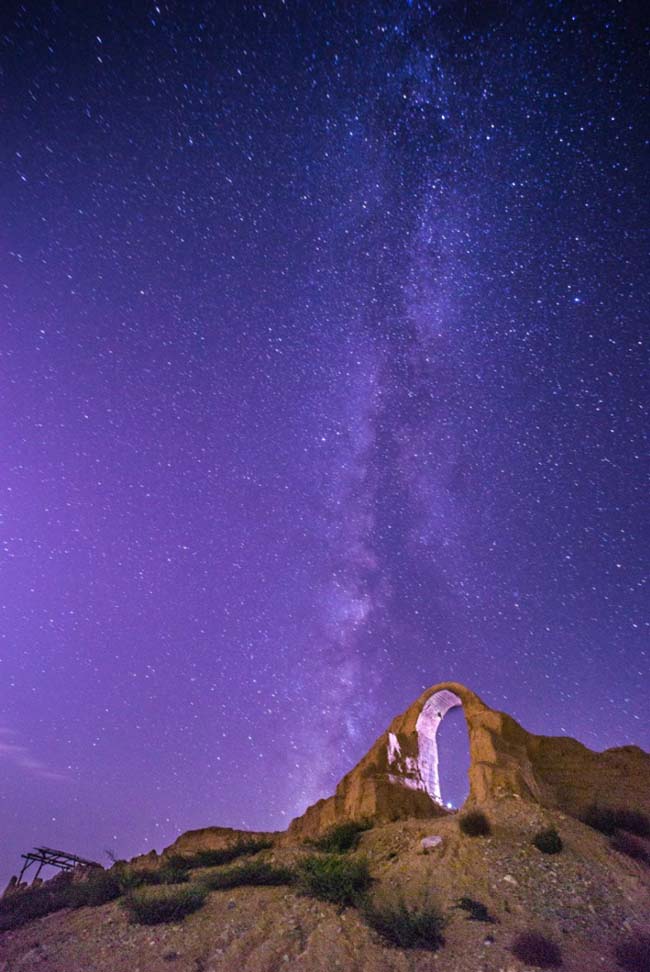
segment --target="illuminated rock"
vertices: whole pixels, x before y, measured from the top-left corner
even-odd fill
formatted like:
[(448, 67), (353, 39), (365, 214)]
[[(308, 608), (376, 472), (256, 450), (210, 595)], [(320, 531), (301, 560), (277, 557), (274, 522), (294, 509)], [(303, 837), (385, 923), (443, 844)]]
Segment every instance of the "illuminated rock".
[(424, 838), (420, 841), (420, 845), (423, 852), (425, 853), (438, 847), (442, 844), (443, 838), (438, 835), (432, 835)]
[(596, 753), (572, 738), (539, 736), (527, 732), (511, 717), (488, 707), (476, 694), (458, 683), (442, 683), (427, 690), (407, 711), (396, 717), (357, 766), (340, 781), (333, 796), (318, 802), (290, 824), (289, 836), (302, 838), (312, 836), (343, 820), (369, 817), (378, 820), (440, 816), (448, 813), (442, 805), (438, 765), (437, 730), (449, 709), (461, 705), (468, 727), (470, 754), (468, 805), (485, 805), (508, 795), (578, 816), (589, 804), (602, 803), (650, 811), (650, 754), (632, 745)]

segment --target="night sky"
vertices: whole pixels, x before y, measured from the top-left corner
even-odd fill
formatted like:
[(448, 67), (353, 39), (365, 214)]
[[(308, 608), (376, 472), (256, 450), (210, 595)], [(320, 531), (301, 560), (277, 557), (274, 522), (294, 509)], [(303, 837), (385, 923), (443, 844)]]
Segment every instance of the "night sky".
[[(596, 749), (633, 742), (650, 749), (648, 629), (643, 585), (649, 536), (646, 494), (648, 245), (647, 46), (639, 7), (624, 3), (271, 0), (264, 2), (9, 2), (0, 13), (0, 411), (2, 562), (0, 594), (0, 884), (16, 871), (20, 853), (41, 842), (105, 861), (165, 846), (184, 830), (210, 825), (279, 829), (335, 785), (400, 711), (438, 680), (459, 680), (536, 732), (573, 735)], [(460, 713), (441, 731), (443, 796), (462, 802), (466, 741)]]

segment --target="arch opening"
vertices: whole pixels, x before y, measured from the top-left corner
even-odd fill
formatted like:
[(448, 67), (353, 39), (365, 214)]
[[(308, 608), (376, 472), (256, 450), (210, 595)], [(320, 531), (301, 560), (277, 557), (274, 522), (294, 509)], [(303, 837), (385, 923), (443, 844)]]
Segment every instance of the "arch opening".
[[(416, 723), (418, 738), (420, 776), (425, 790), (436, 803), (453, 808), (463, 805), (469, 790), (468, 773), (470, 762), (468, 733), (461, 700), (456, 694), (447, 689), (442, 689), (430, 697), (424, 705)], [(445, 721), (445, 729), (441, 731), (442, 722)]]

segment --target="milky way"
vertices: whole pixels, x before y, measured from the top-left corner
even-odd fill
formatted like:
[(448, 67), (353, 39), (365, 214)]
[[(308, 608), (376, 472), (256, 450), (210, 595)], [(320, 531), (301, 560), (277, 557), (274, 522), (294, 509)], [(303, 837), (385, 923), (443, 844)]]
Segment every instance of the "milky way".
[[(22, 851), (39, 842), (101, 859), (164, 846), (183, 830), (213, 824), (275, 829), (329, 791), (399, 711), (437, 680), (458, 679), (536, 732), (574, 735), (596, 749), (632, 742), (649, 747), (647, 623), (643, 586), (648, 538), (645, 480), (648, 159), (644, 152), (644, 49), (641, 21), (630, 3), (293, 3), (5, 4), (0, 35), (3, 114), (1, 266), (2, 461), (0, 475), (3, 548), (0, 661), (0, 877), (12, 873)], [(463, 777), (449, 765), (467, 747), (460, 731), (449, 735), (447, 797), (462, 801)]]

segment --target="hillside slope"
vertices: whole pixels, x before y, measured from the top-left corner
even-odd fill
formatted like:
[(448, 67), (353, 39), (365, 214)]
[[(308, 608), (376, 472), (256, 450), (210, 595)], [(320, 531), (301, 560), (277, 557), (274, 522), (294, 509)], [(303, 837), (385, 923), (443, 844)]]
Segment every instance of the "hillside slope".
[[(414, 908), (429, 900), (446, 913), (445, 944), (438, 953), (390, 948), (367, 926), (356, 908), (343, 908), (301, 895), (290, 887), (242, 888), (211, 892), (204, 907), (178, 924), (151, 926), (130, 925), (118, 901), (100, 907), (58, 912), (0, 936), (0, 972), (164, 972), (276, 972), (285, 968), (298, 972), (325, 972), (336, 968), (352, 972), (422, 972), (436, 968), (451, 972), (513, 972), (536, 967), (515, 958), (510, 948), (519, 932), (537, 929), (560, 947), (564, 970), (620, 969), (614, 957), (616, 947), (650, 933), (650, 867), (613, 850), (604, 836), (572, 818), (509, 798), (486, 809), (494, 828), (490, 837), (469, 837), (460, 832), (458, 816), (427, 822), (411, 820), (379, 825), (363, 834), (356, 853), (367, 857), (374, 880), (371, 894), (375, 901), (401, 901)], [(544, 855), (530, 842), (536, 831), (554, 824), (565, 843), (560, 854)], [(256, 858), (291, 865), (308, 850), (299, 846), (279, 846), (261, 852)], [(494, 923), (475, 922), (454, 905), (465, 896), (485, 905)], [(434, 834), (442, 836), (442, 843), (431, 852), (422, 853), (421, 838)]]
[[(34, 891), (12, 884), (0, 904), (0, 972), (279, 972), (284, 969), (300, 972), (420, 972), (437, 968), (450, 972), (520, 972), (525, 969), (562, 967), (570, 972), (650, 972), (650, 755), (632, 745), (596, 754), (574, 740), (533, 735), (457, 683), (440, 683), (427, 691), (388, 727), (365, 756), (341, 781), (334, 795), (312, 806), (283, 833), (254, 834), (216, 827), (184, 833), (160, 855), (153, 852), (110, 869), (76, 874), (71, 884), (50, 884)], [(441, 806), (436, 733), (447, 710), (462, 705), (470, 742), (469, 797), (461, 813), (450, 813)], [(443, 919), (442, 942), (433, 923), (420, 941), (440, 949), (392, 947), (372, 926), (378, 908), (392, 911), (391, 924), (411, 926), (427, 910)], [(141, 897), (150, 911), (167, 898), (192, 900), (196, 909), (176, 924), (131, 924), (126, 912)], [(331, 828), (353, 828), (358, 843), (339, 856), (313, 843)], [(94, 875), (122, 900), (78, 907), (87, 901)], [(318, 882), (330, 867), (337, 871), (337, 904), (330, 902)], [(533, 839), (552, 828), (561, 836), (561, 846), (538, 848)], [(610, 837), (580, 820), (594, 803), (600, 805), (601, 818), (595, 821)], [(466, 814), (482, 814), (485, 833), (470, 836)], [(339, 894), (355, 870), (364, 880), (354, 893)], [(523, 949), (516, 942), (529, 933), (539, 938)], [(319, 880), (311, 883), (304, 874), (315, 867)], [(607, 819), (607, 807), (624, 811)], [(436, 838), (425, 852), (423, 838)], [(30, 910), (30, 901), (48, 906)]]

